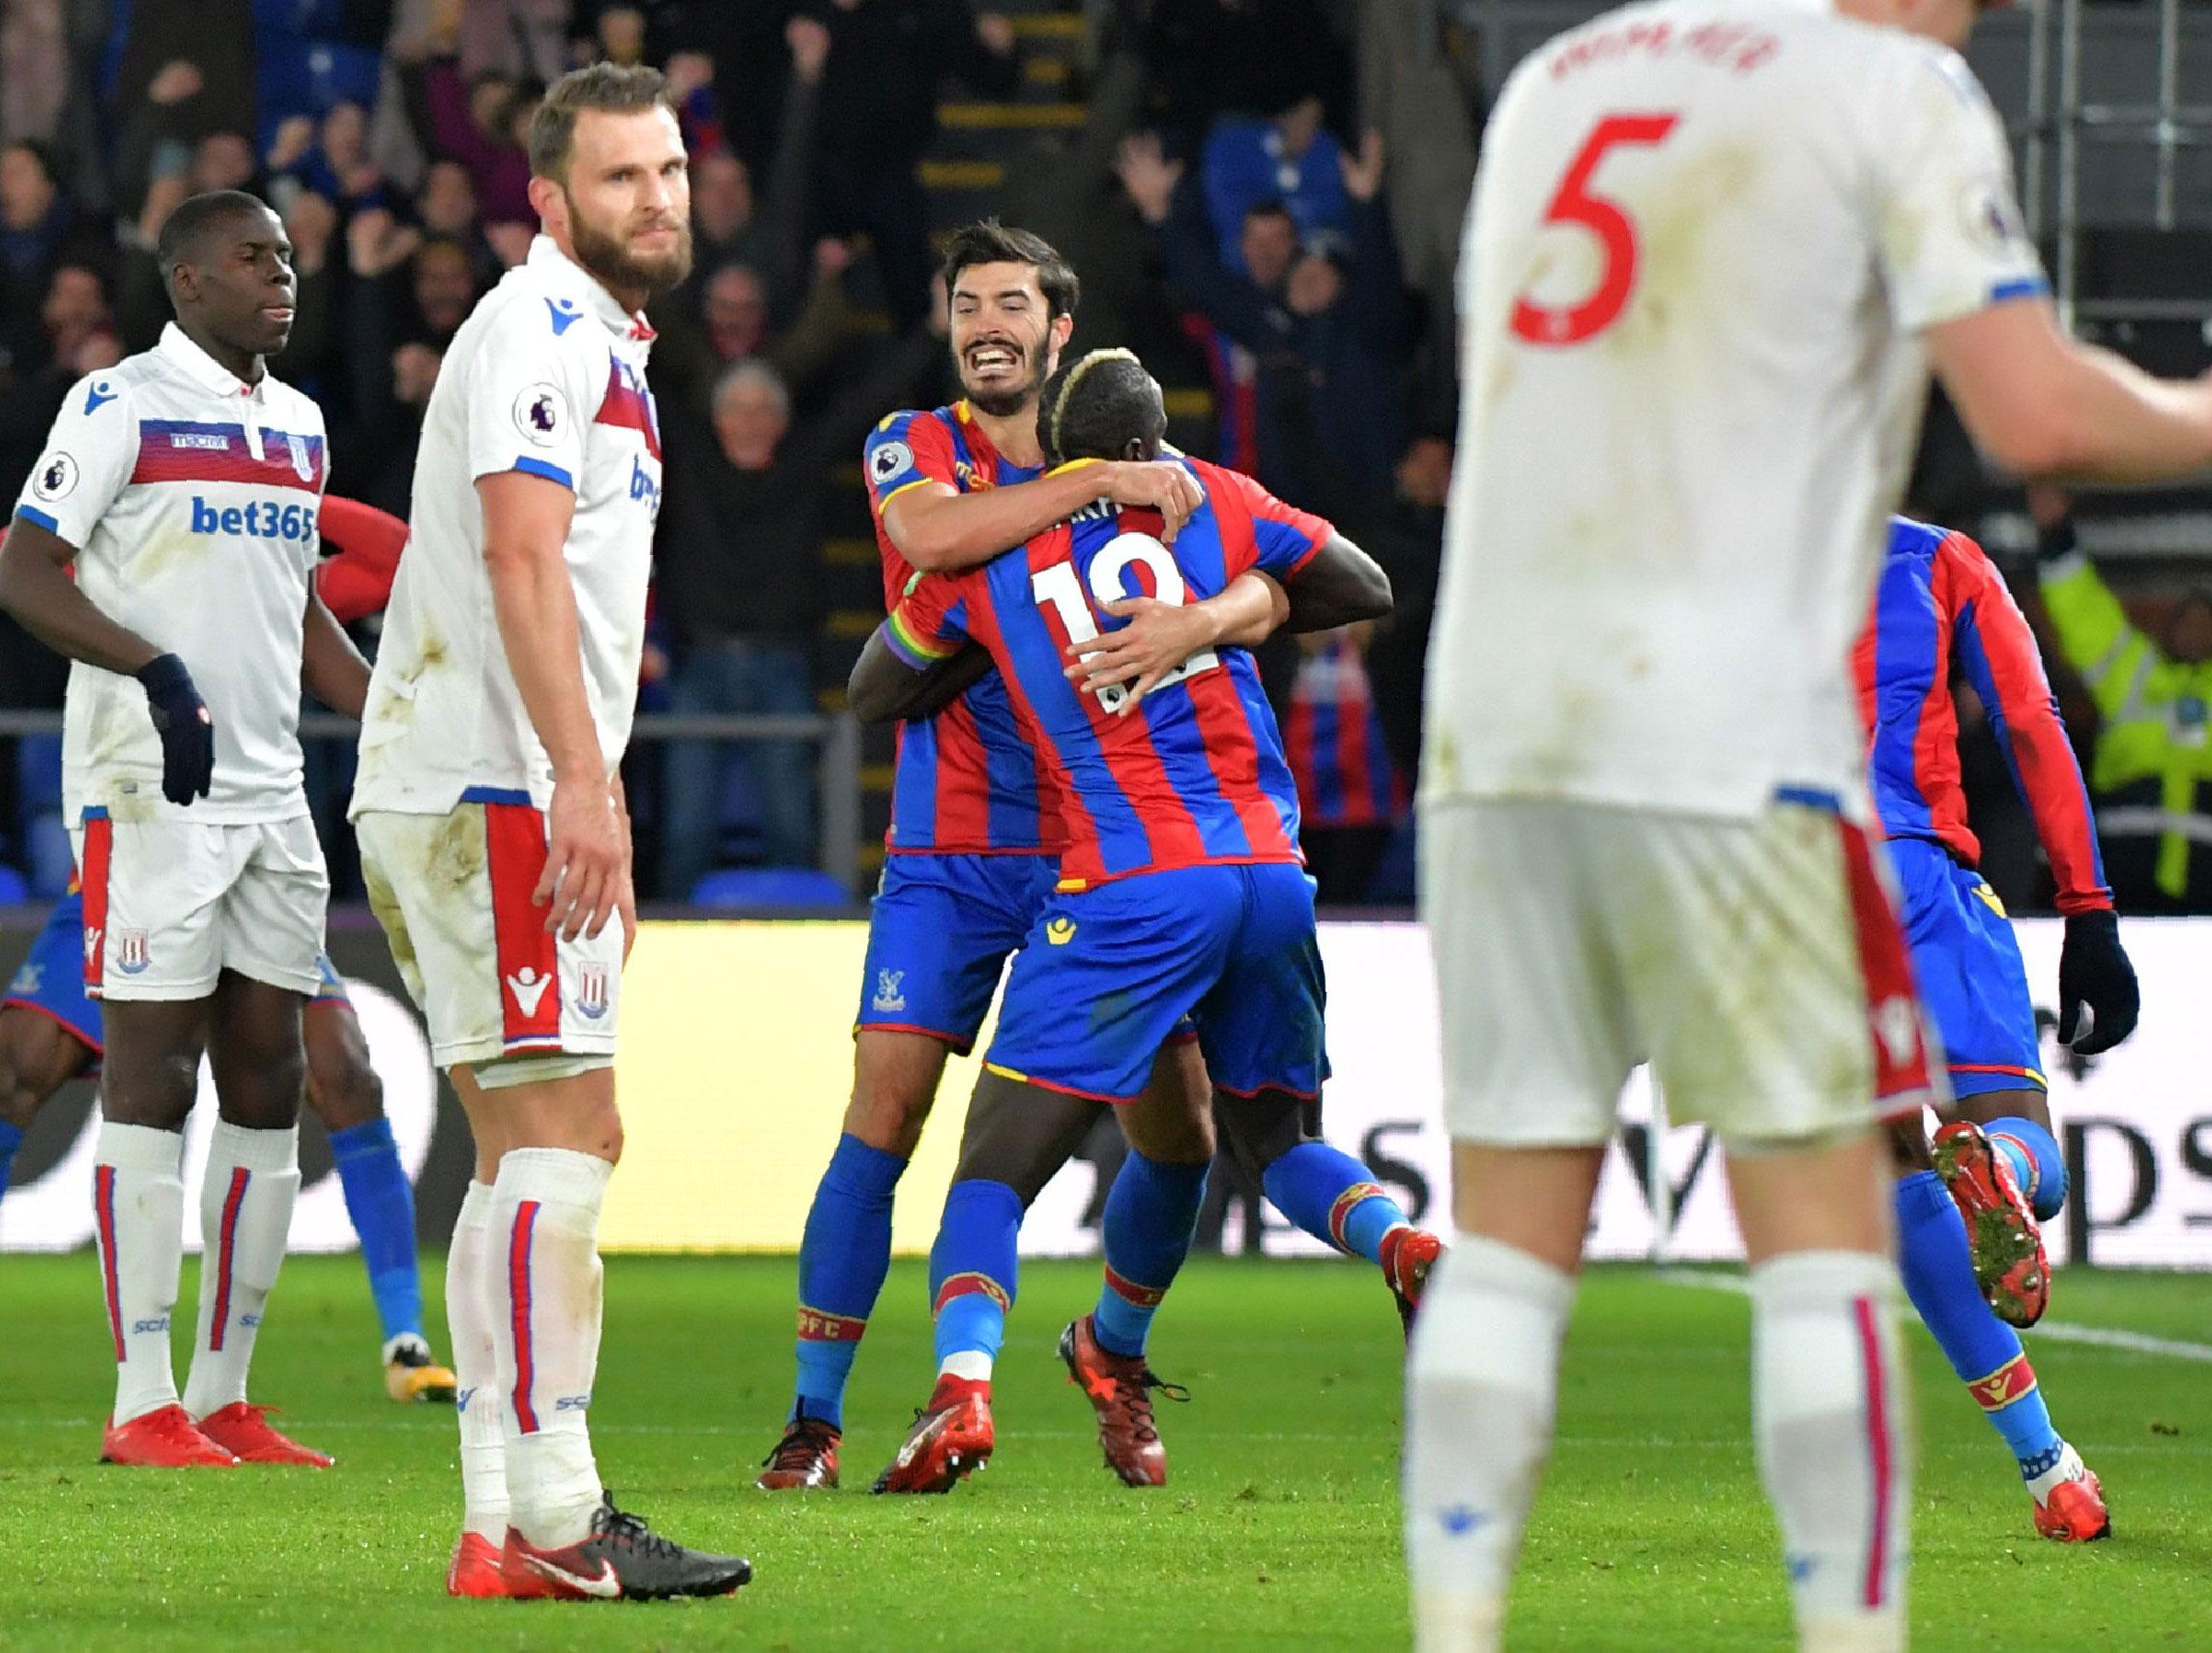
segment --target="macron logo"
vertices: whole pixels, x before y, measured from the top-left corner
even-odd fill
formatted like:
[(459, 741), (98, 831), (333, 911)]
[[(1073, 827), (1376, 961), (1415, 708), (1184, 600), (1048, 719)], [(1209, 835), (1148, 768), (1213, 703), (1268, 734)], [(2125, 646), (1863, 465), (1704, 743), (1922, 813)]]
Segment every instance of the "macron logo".
[(110, 390), (106, 381), (99, 381), (88, 387), (83, 412), (85, 417), (91, 416), (102, 405), (117, 399), (119, 393)]
[(545, 299), (545, 303), (548, 309), (552, 331), (557, 337), (561, 335), (578, 319), (580, 312), (569, 300)]
[(1487, 1515), (1464, 1503), (1437, 1511), (1437, 1517), (1445, 1533), (1455, 1538), (1467, 1536), (1488, 1521)]
[(521, 1014), (527, 1018), (536, 1016), (551, 980), (549, 975), (540, 974), (528, 965), (505, 979)]

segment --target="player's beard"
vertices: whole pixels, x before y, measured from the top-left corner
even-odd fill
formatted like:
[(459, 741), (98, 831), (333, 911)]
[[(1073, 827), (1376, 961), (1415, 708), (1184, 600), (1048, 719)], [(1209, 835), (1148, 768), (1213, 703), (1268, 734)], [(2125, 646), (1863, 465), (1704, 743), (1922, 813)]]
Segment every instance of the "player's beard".
[(995, 391), (977, 391), (969, 383), (965, 360), (955, 359), (956, 375), (959, 379), (964, 396), (975, 407), (992, 418), (1007, 418), (1020, 413), (1034, 402), (1046, 376), (1045, 363), (1049, 341), (1040, 338), (1033, 347), (1020, 347), (1026, 373), (1021, 381), (1014, 386)]
[(576, 262), (615, 292), (643, 292), (649, 300), (679, 285), (689, 275), (692, 262), (692, 238), (689, 224), (680, 219), (671, 220), (677, 240), (667, 252), (654, 258), (633, 254), (624, 240), (593, 223), (569, 197), (568, 201), (571, 242)]

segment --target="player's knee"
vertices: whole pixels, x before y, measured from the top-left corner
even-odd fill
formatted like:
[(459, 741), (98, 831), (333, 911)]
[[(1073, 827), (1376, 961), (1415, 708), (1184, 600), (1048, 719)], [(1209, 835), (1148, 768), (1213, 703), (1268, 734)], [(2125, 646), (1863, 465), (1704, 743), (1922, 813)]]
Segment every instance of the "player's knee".
[(934, 1085), (917, 1086), (907, 1074), (875, 1075), (864, 1072), (858, 1074), (844, 1120), (844, 1130), (874, 1148), (905, 1158), (912, 1157), (934, 1100)]
[(1295, 1099), (1278, 1093), (1263, 1092), (1251, 1098), (1222, 1095), (1220, 1110), (1226, 1143), (1240, 1169), (1257, 1184), (1270, 1165), (1307, 1139), (1303, 1112)]
[(309, 1063), (307, 1075), (308, 1100), (328, 1131), (349, 1130), (383, 1116), (384, 1109), (382, 1083), (370, 1063), (349, 1052), (339, 1060), (322, 1064)]
[(1210, 1116), (1130, 1110), (1123, 1115), (1123, 1128), (1133, 1149), (1159, 1163), (1191, 1165), (1210, 1163), (1217, 1146)]

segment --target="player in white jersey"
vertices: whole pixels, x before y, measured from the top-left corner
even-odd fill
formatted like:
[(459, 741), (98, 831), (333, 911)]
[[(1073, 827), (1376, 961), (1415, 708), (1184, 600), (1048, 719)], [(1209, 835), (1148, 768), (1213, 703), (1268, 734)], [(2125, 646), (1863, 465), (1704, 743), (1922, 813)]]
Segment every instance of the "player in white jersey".
[(617, 769), (631, 729), (661, 469), (659, 435), (643, 373), (652, 334), (639, 309), (686, 275), (690, 260), (685, 152), (658, 72), (601, 64), (572, 72), (550, 88), (531, 126), (532, 199), (544, 232), (456, 334), (426, 412), (413, 498), (413, 538), (395, 580), (369, 695), (353, 804), (369, 898), (471, 1121), (478, 1160), (448, 1258), (448, 1309), (458, 1376), (465, 1520), (447, 1580), (452, 1595), (579, 1598), (728, 1594), (751, 1576), (744, 1560), (691, 1551), (657, 1537), (602, 1493), (585, 1422), (601, 1341), (597, 1214), (623, 1138), (612, 1081), (621, 972), (634, 926), (628, 826)]
[[(104, 1297), (119, 1382), (102, 1456), (111, 1463), (159, 1465), (332, 1463), (277, 1434), (247, 1398), (247, 1362), (282, 1259), (297, 1188), (297, 1116), (304, 1089), (302, 1010), (319, 990), (327, 879), (304, 791), (297, 721), (301, 682), (338, 711), (359, 714), (368, 669), (313, 593), (317, 516), (328, 462), (320, 409), (265, 371), (290, 334), (295, 290), (289, 246), (277, 218), (253, 196), (221, 190), (181, 202), (160, 232), (159, 260), (176, 317), (155, 348), (74, 385), (20, 501), (0, 562), (0, 605), (73, 662), (64, 719), (64, 799), (83, 885), (85, 991), (102, 1001), (107, 1041), (94, 1192)], [(219, 1107), (200, 1199), (207, 1245), (192, 1365), (180, 1406), (168, 1348), (182, 1246), (181, 1131), (194, 1100), (202, 1052), (212, 1060)]]
[(2061, 334), (2015, 204), (2001, 128), (1955, 48), (1972, 26), (1974, 0), (1669, 0), (1614, 12), (1539, 48), (1513, 73), (1491, 117), (1462, 260), (1463, 426), (1428, 686), (1421, 894), (1439, 972), (1459, 1244), (1431, 1279), (1410, 1366), (1406, 1525), (1418, 1642), (1429, 1653), (1498, 1646), (1505, 1594), (1553, 1422), (1560, 1338), (1616, 1094), (1634, 1063), (1649, 1058), (1674, 1115), (1719, 1131), (1753, 1272), (1755, 1432), (1807, 1647), (1901, 1646), (1908, 1431), (1891, 1324), (1894, 1279), (1875, 1116), (1926, 1100), (1929, 1067), (1895, 914), (1869, 850), (1848, 652), (1865, 614), (1932, 362), (1982, 447), (2011, 471), (2144, 478), (2212, 463), (2212, 387), (2162, 385)]

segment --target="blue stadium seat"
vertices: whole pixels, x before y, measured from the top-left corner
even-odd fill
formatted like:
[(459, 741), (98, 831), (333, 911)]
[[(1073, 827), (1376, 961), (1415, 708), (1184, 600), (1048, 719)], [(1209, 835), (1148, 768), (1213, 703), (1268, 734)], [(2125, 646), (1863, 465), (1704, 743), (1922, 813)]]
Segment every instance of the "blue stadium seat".
[(28, 883), (21, 871), (12, 865), (0, 864), (0, 906), (23, 904), (30, 899), (30, 890)]
[(719, 910), (766, 909), (841, 910), (851, 905), (851, 895), (835, 878), (815, 868), (722, 868), (701, 877), (690, 896), (692, 905)]

